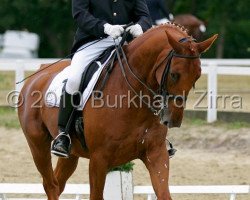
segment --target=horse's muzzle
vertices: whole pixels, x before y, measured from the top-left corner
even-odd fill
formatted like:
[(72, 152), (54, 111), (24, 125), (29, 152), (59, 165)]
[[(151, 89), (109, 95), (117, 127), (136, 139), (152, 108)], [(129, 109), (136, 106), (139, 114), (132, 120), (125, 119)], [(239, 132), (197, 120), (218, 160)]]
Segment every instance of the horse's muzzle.
[(180, 127), (182, 123), (182, 118), (179, 120), (173, 120), (172, 117), (173, 117), (172, 115), (167, 108), (166, 108), (162, 109), (162, 110), (160, 114), (160, 123), (163, 125), (167, 126), (169, 128)]
[(167, 126), (169, 127), (167, 128), (172, 128), (177, 127), (175, 128), (180, 128), (182, 123), (180, 120), (180, 122), (176, 122), (170, 121)]

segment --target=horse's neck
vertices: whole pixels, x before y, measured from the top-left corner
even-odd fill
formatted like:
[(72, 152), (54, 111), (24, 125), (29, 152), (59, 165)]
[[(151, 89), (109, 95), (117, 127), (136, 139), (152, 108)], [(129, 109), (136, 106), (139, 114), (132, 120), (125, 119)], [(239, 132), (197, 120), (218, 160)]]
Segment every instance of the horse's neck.
[(167, 43), (159, 39), (155, 38), (151, 38), (149, 41), (145, 40), (144, 42), (139, 41), (139, 40), (134, 42), (136, 43), (130, 45), (128, 48), (129, 62), (133, 70), (142, 80), (146, 81), (149, 85), (153, 85), (156, 83), (155, 74), (155, 70), (154, 68), (161, 52), (162, 52)]

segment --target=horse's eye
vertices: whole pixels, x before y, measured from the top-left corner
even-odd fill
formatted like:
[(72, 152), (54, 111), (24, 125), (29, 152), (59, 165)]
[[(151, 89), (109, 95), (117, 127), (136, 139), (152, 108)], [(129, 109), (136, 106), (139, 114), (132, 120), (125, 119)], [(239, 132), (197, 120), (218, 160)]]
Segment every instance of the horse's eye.
[(170, 76), (171, 78), (174, 82), (178, 81), (178, 80), (180, 76), (180, 74), (178, 73), (170, 73)]

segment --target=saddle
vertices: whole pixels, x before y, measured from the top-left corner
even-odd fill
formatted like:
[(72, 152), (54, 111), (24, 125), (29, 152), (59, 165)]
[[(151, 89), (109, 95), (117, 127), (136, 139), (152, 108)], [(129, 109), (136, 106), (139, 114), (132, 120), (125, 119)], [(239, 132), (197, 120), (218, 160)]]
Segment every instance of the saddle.
[[(110, 76), (111, 72), (113, 71), (114, 63), (115, 62), (117, 58), (115, 53), (111, 53), (115, 50), (115, 46), (112, 46), (107, 49), (95, 60), (90, 63), (86, 68), (82, 75), (81, 81), (79, 89), (80, 94), (83, 94), (84, 91), (88, 85), (92, 77), (99, 68), (99, 65), (96, 63), (99, 62), (103, 65), (106, 61), (106, 65), (104, 66), (102, 80), (99, 80), (100, 84), (99, 92), (103, 90), (105, 86), (105, 84)], [(70, 133), (76, 133), (76, 135), (80, 142), (83, 148), (86, 149), (87, 147), (85, 140), (84, 132), (83, 115), (82, 111), (75, 109), (69, 120), (67, 127)], [(77, 103), (80, 103), (80, 95), (78, 99), (77, 98)], [(65, 80), (65, 85), (67, 81), (68, 80)], [(108, 61), (106, 60), (109, 59)]]

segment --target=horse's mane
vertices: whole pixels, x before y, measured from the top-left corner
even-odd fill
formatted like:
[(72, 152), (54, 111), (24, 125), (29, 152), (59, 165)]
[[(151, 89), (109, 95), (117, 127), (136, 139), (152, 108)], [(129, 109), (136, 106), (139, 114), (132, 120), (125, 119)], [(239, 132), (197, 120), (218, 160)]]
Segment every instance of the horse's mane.
[(155, 26), (146, 31), (146, 33), (149, 32), (153, 31), (157, 29), (163, 28), (170, 29), (168, 28), (173, 29), (186, 35), (187, 36), (189, 36), (187, 32), (187, 29), (183, 26), (175, 23), (169, 22), (167, 23)]
[(185, 27), (175, 23), (169, 22), (167, 23), (155, 26), (149, 29), (141, 36), (137, 38), (136, 38), (129, 43), (131, 44), (138, 41), (138, 40), (142, 39), (142, 40), (147, 38), (150, 35), (155, 32), (162, 30), (162, 29), (168, 31), (166, 30), (170, 30), (169, 33), (172, 33), (173, 31), (178, 33), (179, 34), (184, 38), (185, 37), (191, 37), (189, 36), (187, 31), (188, 31)]

